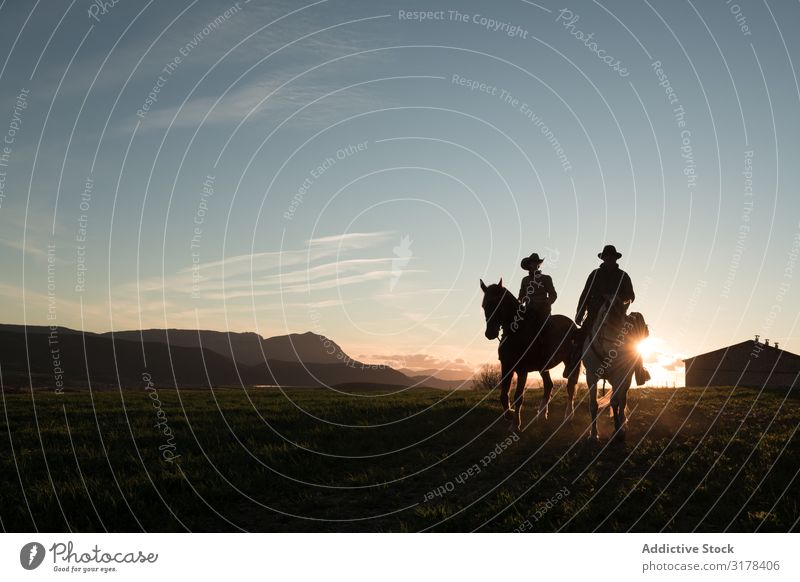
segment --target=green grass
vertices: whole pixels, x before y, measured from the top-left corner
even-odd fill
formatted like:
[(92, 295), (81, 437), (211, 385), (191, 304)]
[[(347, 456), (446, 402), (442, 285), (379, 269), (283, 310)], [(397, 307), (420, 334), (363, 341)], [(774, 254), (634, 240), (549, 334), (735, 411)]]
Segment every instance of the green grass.
[[(798, 435), (800, 399), (783, 391), (760, 392), (741, 388), (632, 390), (628, 438), (624, 444), (608, 443), (613, 421), (605, 414), (600, 420), (601, 443), (587, 444), (588, 406), (581, 401), (573, 424), (562, 425), (563, 391), (555, 396), (549, 421), (536, 421), (490, 461), (481, 463), (509, 434), (494, 393), (414, 391), (386, 396), (373, 391), (350, 396), (318, 389), (181, 391), (157, 387), (167, 425), (173, 431), (176, 461), (167, 463), (158, 449), (169, 441), (156, 427), (156, 410), (144, 389), (107, 392), (4, 392), (0, 431), (0, 523), (5, 531), (423, 531), (512, 531), (520, 527), (532, 531), (788, 531), (798, 526), (800, 493)], [(529, 391), (526, 414), (529, 419), (541, 391)], [(439, 495), (429, 493), (440, 487), (450, 489)], [(554, 499), (563, 487), (570, 492)], [(481, 470), (467, 473), (476, 463)]]

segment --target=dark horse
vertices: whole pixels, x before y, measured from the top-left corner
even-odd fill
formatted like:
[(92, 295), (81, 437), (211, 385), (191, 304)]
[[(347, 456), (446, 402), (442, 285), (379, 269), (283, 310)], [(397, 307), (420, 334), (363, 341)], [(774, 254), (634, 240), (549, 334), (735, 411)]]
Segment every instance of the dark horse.
[[(481, 279), (480, 284), (485, 296), (482, 305), (486, 320), (486, 338), (492, 340), (497, 339), (502, 328), (503, 334), (498, 351), (501, 366), (500, 397), (506, 419), (512, 422), (512, 428), (520, 428), (525, 386), (528, 372), (538, 371), (542, 377), (544, 392), (539, 411), (546, 419), (553, 385), (549, 370), (560, 363), (565, 365), (568, 399), (564, 418), (571, 419), (574, 413), (574, 396), (580, 370), (580, 350), (575, 348), (574, 339), (578, 328), (572, 320), (562, 315), (551, 315), (541, 328), (524, 319), (521, 304), (509, 290), (503, 287), (501, 278), (499, 283), (486, 286)], [(509, 404), (509, 394), (513, 373), (517, 373), (517, 383), (512, 410)]]

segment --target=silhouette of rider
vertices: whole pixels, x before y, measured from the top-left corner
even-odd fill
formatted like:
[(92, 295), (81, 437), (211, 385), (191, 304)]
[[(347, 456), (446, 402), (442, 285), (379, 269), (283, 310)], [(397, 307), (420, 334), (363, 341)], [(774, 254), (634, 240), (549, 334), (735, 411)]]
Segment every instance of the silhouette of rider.
[[(581, 326), (582, 340), (591, 330), (600, 308), (607, 299), (616, 299), (627, 306), (634, 301), (635, 297), (631, 279), (627, 273), (620, 268), (617, 262), (621, 255), (613, 245), (606, 245), (597, 257), (602, 260), (602, 264), (589, 275), (579, 300), (575, 319), (577, 324)], [(649, 376), (643, 365), (642, 358), (638, 355), (636, 368), (637, 384), (643, 384)]]
[(540, 258), (537, 253), (533, 253), (528, 257), (523, 258), (520, 264), (522, 269), (527, 270), (529, 274), (522, 279), (518, 300), (525, 308), (526, 318), (540, 326), (544, 323), (551, 313), (551, 305), (558, 298), (551, 277), (542, 273), (540, 267), (544, 259)]
[(590, 273), (580, 297), (576, 314), (576, 323), (588, 331), (592, 326), (599, 310), (607, 298), (616, 298), (623, 303), (628, 304), (634, 302), (635, 296), (631, 280), (628, 274), (621, 269), (617, 262), (621, 255), (613, 245), (606, 245), (598, 256), (603, 261), (600, 267)]

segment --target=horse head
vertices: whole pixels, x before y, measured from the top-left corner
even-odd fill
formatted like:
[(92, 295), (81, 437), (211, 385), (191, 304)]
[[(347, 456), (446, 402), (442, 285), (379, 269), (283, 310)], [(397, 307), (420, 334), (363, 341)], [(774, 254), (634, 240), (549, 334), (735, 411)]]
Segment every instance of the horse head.
[(484, 294), (482, 305), (484, 311), (486, 323), (485, 335), (490, 341), (498, 338), (502, 326), (513, 318), (513, 310), (509, 312), (509, 306), (513, 303), (513, 308), (516, 308), (517, 302), (513, 295), (503, 286), (502, 277), (497, 284), (492, 284), (488, 286), (480, 279), (480, 284)]

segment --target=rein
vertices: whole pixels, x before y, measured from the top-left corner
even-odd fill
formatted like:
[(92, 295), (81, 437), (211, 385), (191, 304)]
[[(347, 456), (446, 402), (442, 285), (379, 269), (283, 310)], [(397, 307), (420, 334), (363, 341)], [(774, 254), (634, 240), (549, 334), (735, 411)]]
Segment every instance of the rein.
[[(500, 321), (500, 328), (503, 334), (499, 337), (501, 345), (506, 338), (514, 335), (520, 330), (521, 326), (517, 326), (516, 330), (512, 330), (515, 319), (515, 315), (513, 315), (506, 321)], [(512, 294), (507, 290), (503, 290), (505, 291), (501, 298), (497, 308), (498, 312), (501, 316), (504, 303), (514, 303), (515, 307), (519, 304)]]

